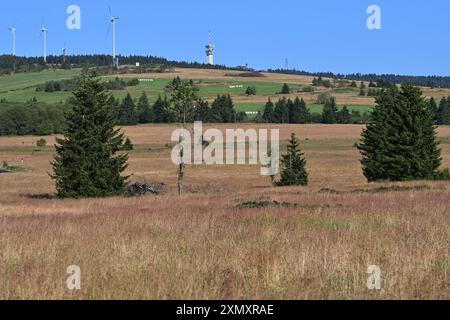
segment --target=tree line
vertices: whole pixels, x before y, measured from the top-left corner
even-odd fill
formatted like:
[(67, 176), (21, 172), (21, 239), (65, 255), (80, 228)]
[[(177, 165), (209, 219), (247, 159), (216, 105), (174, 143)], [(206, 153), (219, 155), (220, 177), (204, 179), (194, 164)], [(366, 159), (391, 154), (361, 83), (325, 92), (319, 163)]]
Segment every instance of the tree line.
[(4, 102), (0, 103), (0, 135), (48, 135), (62, 133), (65, 127), (65, 121), (64, 114), (69, 108), (66, 103), (49, 104), (43, 103), (39, 103), (35, 101), (30, 101), (24, 104), (22, 103), (10, 103)]
[[(51, 80), (44, 83), (36, 86), (36, 92), (51, 92), (68, 91), (72, 91), (75, 87), (77, 83), (76, 79), (65, 79), (63, 80)], [(139, 85), (139, 80), (136, 78), (127, 79), (121, 78), (116, 77), (116, 78), (109, 80), (105, 82), (105, 87), (109, 90), (122, 90), (128, 87), (135, 86)]]
[(267, 72), (300, 75), (316, 77), (323, 77), (337, 79), (344, 79), (358, 81), (363, 81), (384, 82), (394, 84), (403, 84), (412, 83), (419, 86), (435, 88), (450, 88), (450, 76), (410, 76), (391, 74), (362, 74), (360, 73), (346, 74), (327, 72), (311, 72), (293, 69), (285, 70), (287, 69), (268, 69)]
[(350, 111), (347, 106), (343, 106), (341, 110), (338, 110), (335, 99), (334, 97), (329, 96), (324, 103), (324, 105), (322, 113), (311, 113), (304, 100), (297, 97), (293, 100), (283, 97), (274, 103), (269, 99), (265, 106), (262, 113), (258, 113), (254, 121), (259, 123), (304, 124), (312, 123), (333, 124), (352, 124), (365, 123), (369, 120), (369, 115), (367, 112), (361, 113), (360, 111), (354, 110)]
[[(176, 109), (168, 97), (159, 95), (154, 103), (150, 103), (147, 95), (144, 91), (136, 103), (129, 93), (121, 100), (111, 96), (108, 102), (113, 106), (117, 113), (118, 123), (121, 125), (133, 125), (151, 123), (173, 123), (178, 122)], [(247, 120), (247, 115), (243, 112), (236, 111), (232, 99), (230, 95), (218, 95), (212, 103), (196, 97), (192, 112), (186, 115), (186, 122), (198, 121), (214, 123), (235, 123)]]
[[(48, 55), (46, 64), (42, 57), (30, 57), (6, 55), (0, 55), (0, 74), (5, 74), (13, 72), (32, 72), (41, 71), (53, 66), (59, 66), (62, 68), (67, 68), (76, 67), (80, 68), (89, 67), (110, 67), (112, 64), (112, 56), (104, 54), (94, 54), (90, 55), (69, 55), (65, 57), (61, 55)], [(242, 70), (238, 67), (229, 67), (222, 65), (210, 65), (196, 62), (174, 61), (161, 57), (146, 55), (137, 55), (123, 56), (119, 55), (118, 57), (121, 65), (135, 65), (137, 61), (143, 66), (147, 65), (156, 66), (174, 67), (195, 68)]]

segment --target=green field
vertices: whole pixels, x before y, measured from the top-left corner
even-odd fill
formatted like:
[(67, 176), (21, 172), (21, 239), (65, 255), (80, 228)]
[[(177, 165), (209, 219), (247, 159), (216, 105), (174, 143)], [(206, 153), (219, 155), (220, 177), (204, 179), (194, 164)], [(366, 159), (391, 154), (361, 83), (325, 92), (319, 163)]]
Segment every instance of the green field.
[(5, 99), (14, 102), (24, 102), (35, 97), (40, 101), (47, 102), (58, 102), (67, 99), (71, 94), (67, 92), (56, 92), (52, 93), (40, 92), (36, 92), (36, 87), (39, 85), (51, 80), (63, 80), (70, 79), (80, 73), (80, 69), (74, 69), (72, 70), (48, 70), (40, 72), (20, 73), (0, 77), (0, 99)]
[[(75, 69), (71, 70), (49, 70), (41, 72), (25, 73), (14, 74), (0, 77), (0, 99), (5, 99), (12, 102), (25, 102), (36, 97), (37, 101), (48, 102), (59, 102), (65, 100), (70, 96), (70, 92), (36, 92), (36, 87), (50, 80), (63, 80), (72, 78), (80, 73), (80, 69)], [(280, 91), (282, 84), (278, 83), (242, 81), (229, 81), (193, 79), (194, 82), (199, 89), (198, 94), (205, 99), (210, 99), (222, 94), (229, 94), (233, 96), (245, 96), (245, 91), (247, 87), (252, 86), (256, 88), (258, 95), (270, 95)], [(129, 87), (125, 90), (111, 91), (117, 98), (123, 98), (127, 93), (131, 93), (134, 98), (138, 98), (144, 90), (148, 94), (150, 101), (156, 100), (157, 96), (167, 94), (165, 87), (170, 83), (170, 79), (154, 79), (150, 82), (142, 82), (137, 86)], [(291, 83), (290, 88), (295, 91), (301, 87)]]
[(20, 73), (14, 74), (12, 75), (0, 76), (0, 93), (4, 93), (6, 91), (15, 91), (27, 89), (34, 88), (38, 85), (46, 82), (52, 80), (60, 80), (69, 79), (79, 74), (81, 69), (73, 69), (71, 70), (48, 70), (40, 72)]

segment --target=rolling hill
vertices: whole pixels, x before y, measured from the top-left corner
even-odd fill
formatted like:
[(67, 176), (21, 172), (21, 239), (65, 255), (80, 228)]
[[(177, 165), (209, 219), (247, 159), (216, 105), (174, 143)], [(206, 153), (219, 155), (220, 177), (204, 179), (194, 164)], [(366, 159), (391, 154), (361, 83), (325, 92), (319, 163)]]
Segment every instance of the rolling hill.
[[(313, 77), (309, 76), (275, 73), (255, 73), (240, 71), (212, 69), (180, 68), (175, 68), (163, 73), (156, 72), (152, 73), (126, 73), (102, 77), (107, 81), (114, 77), (125, 78), (136, 78), (141, 80), (139, 85), (119, 90), (113, 90), (112, 92), (117, 98), (122, 98), (129, 92), (135, 99), (145, 91), (149, 96), (150, 101), (154, 101), (160, 95), (168, 94), (165, 90), (166, 85), (176, 76), (186, 79), (192, 79), (199, 90), (198, 94), (204, 99), (211, 101), (219, 94), (231, 94), (237, 110), (248, 112), (254, 112), (262, 109), (268, 99), (275, 101), (282, 97), (294, 98), (298, 96), (304, 99), (312, 112), (320, 112), (322, 106), (316, 103), (319, 93), (328, 92), (334, 96), (339, 106), (347, 105), (350, 110), (369, 111), (375, 102), (373, 97), (359, 96), (359, 88), (349, 88), (349, 82), (336, 82), (336, 86), (332, 88), (316, 87), (311, 86)], [(15, 102), (25, 102), (35, 97), (38, 101), (51, 103), (63, 101), (70, 97), (70, 92), (64, 91), (52, 92), (36, 91), (37, 87), (51, 80), (55, 81), (71, 79), (80, 73), (81, 69), (62, 70), (57, 69), (28, 73), (19, 73), (0, 77), (0, 100)], [(425, 96), (437, 99), (450, 95), (450, 89), (437, 88), (433, 89), (423, 87), (423, 91)], [(287, 95), (278, 94), (284, 82), (290, 86), (292, 93)], [(256, 95), (246, 96), (245, 91), (247, 87), (256, 87)], [(312, 87), (314, 91), (310, 92)]]

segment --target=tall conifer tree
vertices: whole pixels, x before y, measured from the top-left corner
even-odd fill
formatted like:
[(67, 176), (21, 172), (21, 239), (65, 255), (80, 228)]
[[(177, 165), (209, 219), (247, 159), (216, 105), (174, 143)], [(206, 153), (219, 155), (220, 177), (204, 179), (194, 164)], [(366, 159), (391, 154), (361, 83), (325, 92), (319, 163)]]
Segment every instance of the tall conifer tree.
[(292, 132), (287, 148), (287, 153), (282, 156), (281, 163), (282, 168), (281, 175), (281, 179), (277, 183), (278, 186), (285, 186), (304, 185), (308, 185), (308, 174), (306, 168), (306, 161), (302, 152), (300, 148), (300, 144), (295, 134)]
[(121, 175), (127, 166), (128, 155), (118, 153), (123, 145), (123, 134), (115, 127), (117, 120), (115, 112), (112, 105), (108, 103), (110, 97), (104, 85), (96, 76), (95, 72), (90, 72), (81, 76), (70, 100), (72, 107), (71, 111), (66, 114), (67, 127), (62, 138), (57, 138), (56, 153), (52, 166), (54, 171), (52, 176), (56, 184), (57, 197), (64, 198), (101, 197), (121, 195), (126, 184), (127, 177)]
[(437, 140), (433, 116), (419, 88), (408, 84), (402, 86), (401, 91), (395, 88), (384, 90), (376, 97), (376, 105), (371, 116), (371, 120), (367, 127), (362, 134), (362, 140), (358, 147), (363, 157), (361, 162), (363, 171), (368, 181), (387, 180), (398, 181), (434, 178), (438, 173), (438, 169), (441, 163), (439, 144)]
[(152, 108), (149, 103), (148, 98), (145, 92), (143, 92), (138, 102), (137, 109), (139, 121), (139, 123), (149, 123), (153, 122), (154, 118), (154, 116)]
[(118, 114), (119, 120), (119, 124), (122, 125), (136, 125), (138, 122), (138, 115), (137, 113), (136, 106), (130, 94), (128, 93), (122, 102), (119, 108), (119, 112)]

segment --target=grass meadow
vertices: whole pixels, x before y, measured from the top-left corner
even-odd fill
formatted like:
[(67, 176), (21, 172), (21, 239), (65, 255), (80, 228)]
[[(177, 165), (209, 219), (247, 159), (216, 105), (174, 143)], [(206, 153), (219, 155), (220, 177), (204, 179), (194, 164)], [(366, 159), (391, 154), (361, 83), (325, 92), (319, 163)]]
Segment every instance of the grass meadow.
[[(170, 162), (170, 134), (175, 127), (168, 125), (147, 125), (123, 128), (137, 148), (130, 153), (128, 173), (133, 181), (146, 179), (167, 184), (167, 194), (158, 197), (58, 200), (53, 198), (54, 188), (50, 177), (53, 146), (38, 149), (34, 144), (38, 137), (0, 137), (0, 159), (15, 165), (24, 155), (26, 172), (0, 174), (0, 299), (381, 299), (450, 299), (450, 186), (449, 182), (366, 183), (359, 164), (360, 155), (353, 145), (358, 140), (362, 125), (256, 125), (256, 128), (280, 128), (281, 139), (285, 142), (292, 131), (299, 135), (308, 163), (311, 184), (307, 187), (273, 188), (268, 178), (259, 176), (259, 166), (242, 165), (222, 166), (187, 166), (185, 181), (187, 193), (181, 197), (176, 194), (177, 168)], [(68, 265), (78, 265), (81, 269), (81, 290), (69, 291), (66, 286)], [(369, 290), (366, 285), (368, 265), (378, 265), (381, 269), (381, 290)], [(444, 165), (450, 166), (450, 127), (440, 127), (439, 131)], [(55, 137), (45, 137), (51, 146)]]

